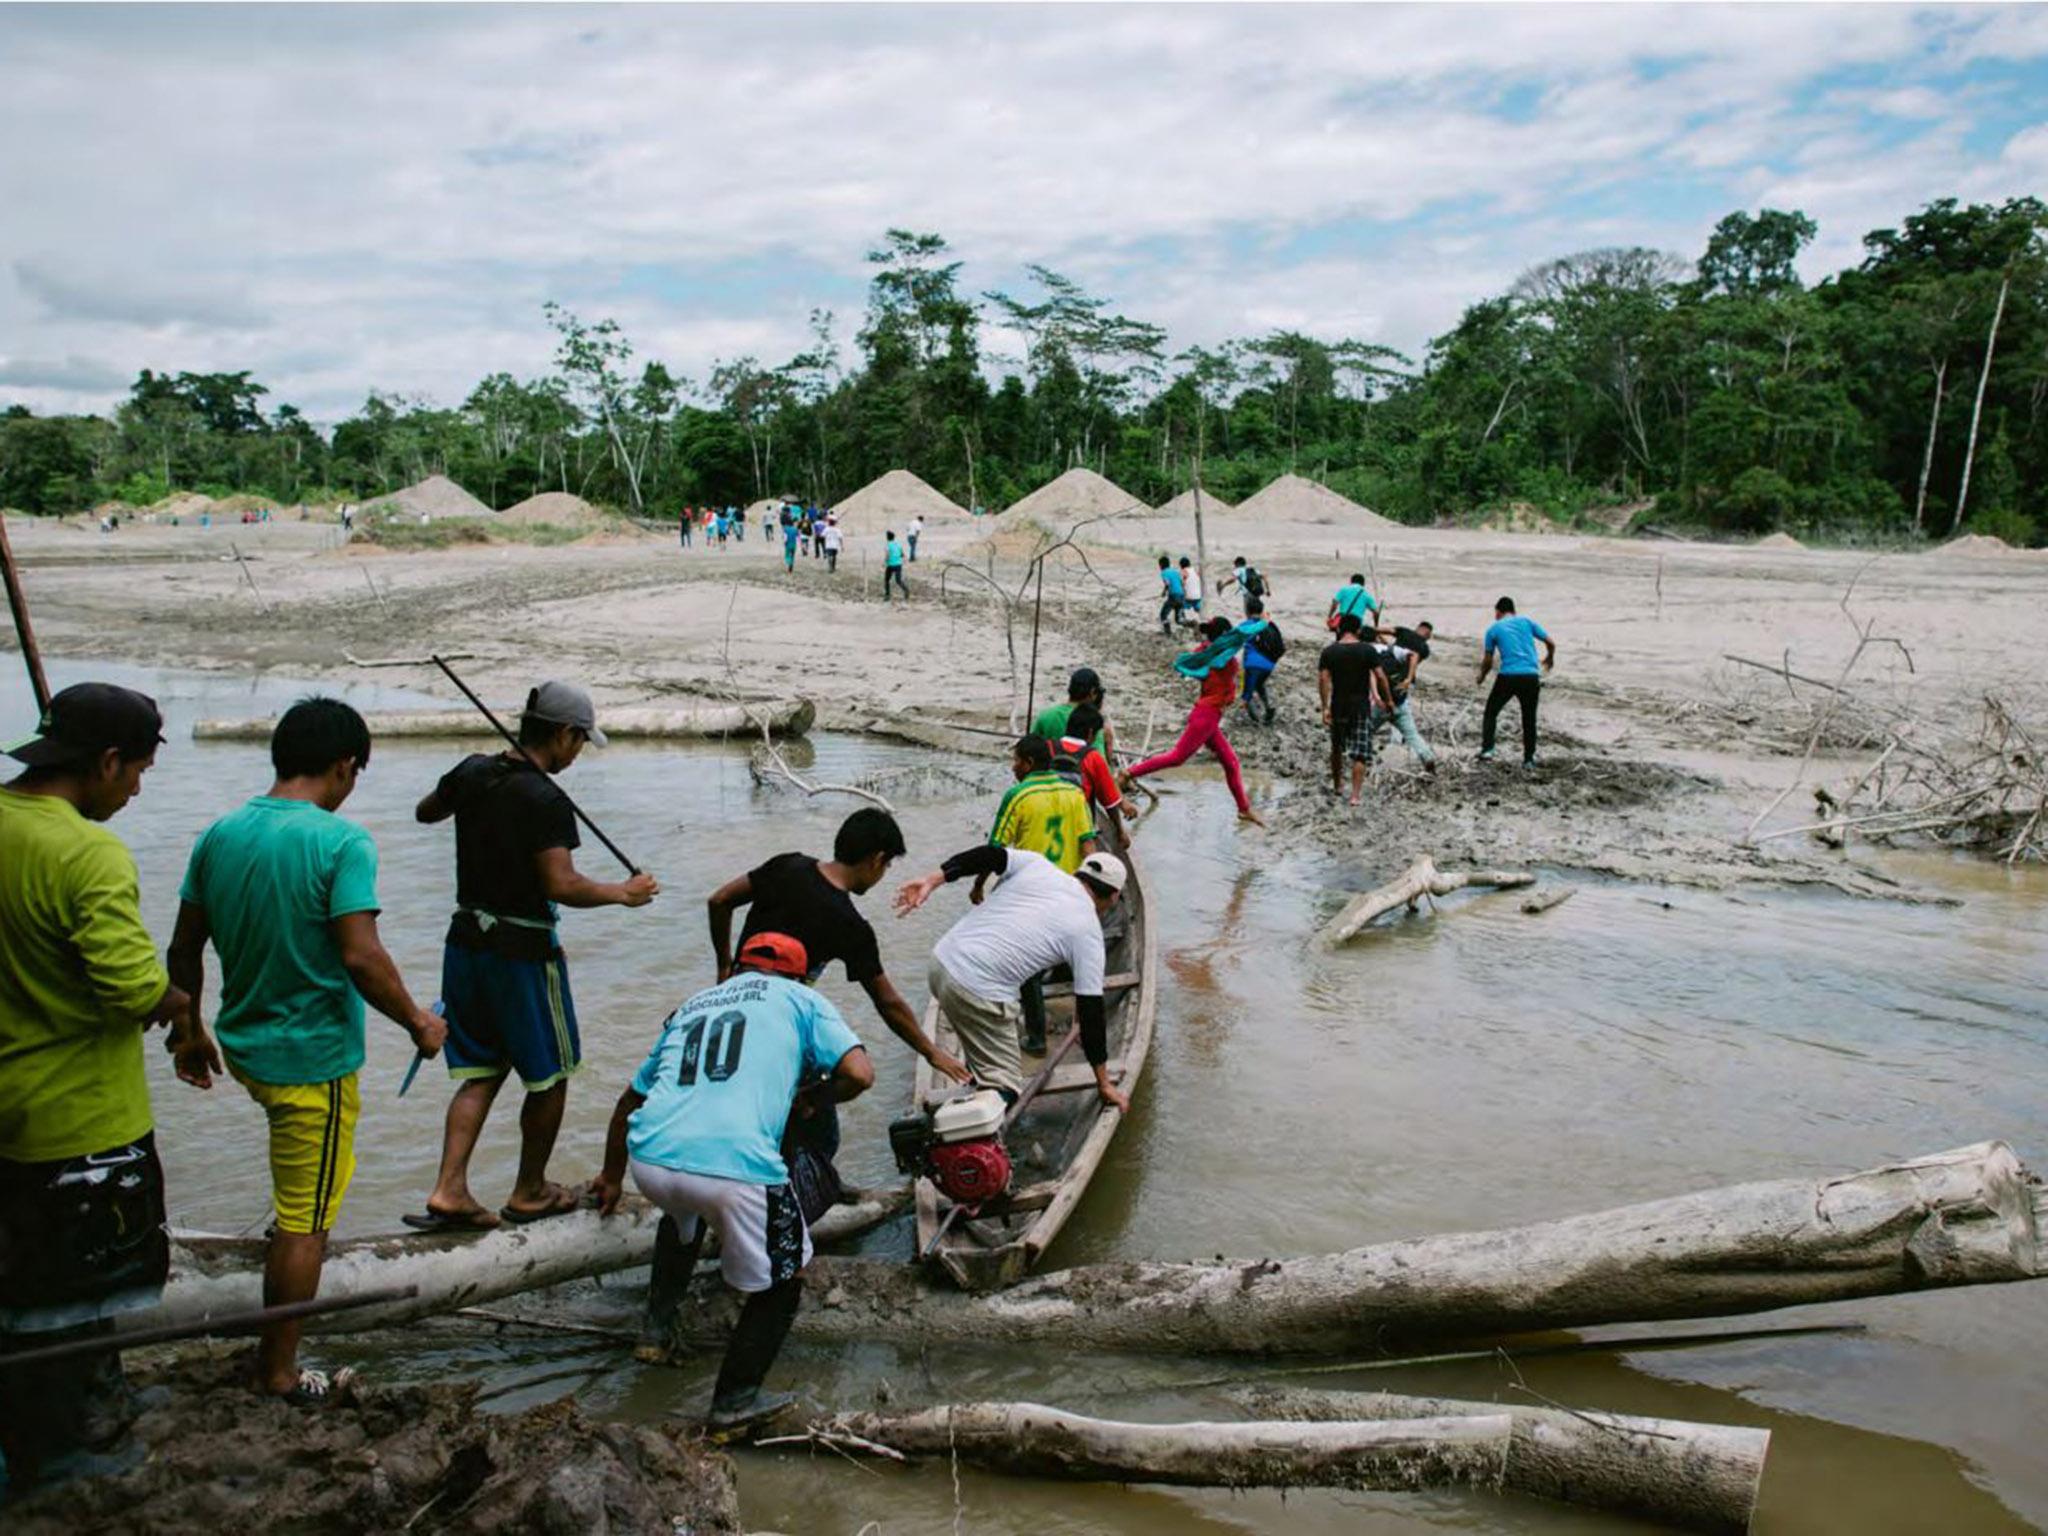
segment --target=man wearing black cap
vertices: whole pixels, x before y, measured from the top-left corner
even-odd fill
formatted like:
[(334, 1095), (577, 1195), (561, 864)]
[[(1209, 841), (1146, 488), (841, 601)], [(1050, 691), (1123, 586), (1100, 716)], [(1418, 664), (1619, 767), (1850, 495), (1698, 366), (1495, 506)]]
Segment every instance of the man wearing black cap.
[[(456, 822), (457, 907), (444, 946), (442, 993), (448, 1027), (444, 1056), (459, 1085), (447, 1112), (440, 1170), (424, 1211), (401, 1218), (415, 1229), (481, 1228), (546, 1219), (576, 1209), (577, 1192), (549, 1182), (545, 1172), (565, 1111), (567, 1080), (581, 1065), (579, 1033), (556, 923), (558, 907), (645, 906), (659, 887), (644, 871), (622, 882), (597, 882), (576, 870), (571, 855), (581, 841), (571, 803), (552, 780), (576, 760), (586, 743), (605, 745), (588, 692), (572, 684), (550, 681), (530, 691), (519, 728), (520, 753), (473, 754), (446, 774), (415, 810), (420, 823)], [(467, 1167), (497, 1092), (515, 1069), (528, 1093), (521, 1111), (522, 1154), (510, 1199), (494, 1216), (470, 1191)]]
[(1103, 713), (1103, 725), (1092, 743), (1113, 766), (1114, 762), (1114, 730), (1107, 718), (1104, 689), (1096, 670), (1082, 665), (1071, 673), (1067, 702), (1050, 706), (1040, 711), (1032, 723), (1030, 733), (1054, 744), (1067, 735), (1069, 718), (1079, 705), (1090, 704)]
[[(163, 1186), (140, 1036), (155, 1023), (172, 1024), (174, 1049), (190, 1046), (191, 1000), (170, 982), (140, 917), (137, 871), (126, 846), (103, 825), (133, 799), (162, 739), (160, 716), (151, 698), (113, 685), (86, 682), (53, 697), (34, 735), (5, 748), (28, 769), (0, 791), (0, 1351), (17, 1352), (106, 1331), (112, 1314), (155, 1304), (169, 1267)], [(14, 1486), (92, 1466), (92, 1454), (119, 1439), (132, 1415), (116, 1353), (0, 1372), (0, 1451)]]

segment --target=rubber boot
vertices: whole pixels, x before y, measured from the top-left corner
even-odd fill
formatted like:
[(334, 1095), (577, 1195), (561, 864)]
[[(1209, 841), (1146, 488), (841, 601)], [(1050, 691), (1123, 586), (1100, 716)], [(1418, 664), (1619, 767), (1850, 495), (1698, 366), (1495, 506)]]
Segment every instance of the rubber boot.
[(647, 1310), (636, 1355), (644, 1360), (659, 1361), (667, 1358), (672, 1331), (704, 1244), (707, 1225), (701, 1218), (694, 1218), (695, 1234), (687, 1243), (681, 1238), (679, 1226), (674, 1217), (664, 1214), (658, 1225), (648, 1295)]
[(762, 1394), (761, 1385), (779, 1353), (799, 1307), (803, 1289), (801, 1275), (749, 1296), (742, 1309), (714, 1387), (708, 1426), (715, 1432), (728, 1432), (759, 1421), (788, 1406), (795, 1398), (785, 1394)]
[(1021, 989), (1020, 998), (1022, 1021), (1020, 1048), (1026, 1055), (1043, 1056), (1047, 1048), (1046, 1027), (1046, 1011), (1044, 991), (1045, 977), (1042, 973), (1029, 979)]

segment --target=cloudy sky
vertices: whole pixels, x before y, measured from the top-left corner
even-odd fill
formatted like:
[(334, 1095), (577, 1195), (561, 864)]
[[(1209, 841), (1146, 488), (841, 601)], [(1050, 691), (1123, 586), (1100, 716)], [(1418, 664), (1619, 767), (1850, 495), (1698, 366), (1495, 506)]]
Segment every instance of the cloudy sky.
[(1184, 344), (1282, 327), (1413, 348), (1533, 261), (1590, 245), (1643, 242), (1691, 255), (1730, 208), (1801, 207), (1821, 223), (1814, 274), (1856, 259), (1861, 235), (1934, 197), (2048, 193), (2048, 6), (1240, 6), (0, 7), (0, 398), (45, 410), (107, 407), (141, 369), (248, 370), (324, 422), (349, 414), (371, 388), (455, 403), (487, 371), (544, 372), (550, 350), (542, 301), (618, 318), (640, 350), (700, 379), (717, 357), (787, 358), (817, 305), (857, 328), (867, 246), (891, 224), (944, 233), (958, 249), (972, 291), (1015, 286), (1027, 261), (1069, 272)]

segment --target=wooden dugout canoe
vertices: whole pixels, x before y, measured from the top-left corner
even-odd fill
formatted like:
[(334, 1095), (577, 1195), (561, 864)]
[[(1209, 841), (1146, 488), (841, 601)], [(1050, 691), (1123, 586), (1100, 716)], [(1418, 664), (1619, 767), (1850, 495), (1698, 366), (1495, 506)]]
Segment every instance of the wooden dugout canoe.
[[(1016, 1283), (1032, 1269), (1067, 1222), (1098, 1169), (1125, 1115), (1097, 1098), (1093, 1072), (1076, 1044), (1034, 1095), (1028, 1093), (1004, 1137), (1014, 1167), (1010, 1194), (969, 1218), (922, 1177), (915, 1184), (917, 1254), (966, 1290), (987, 1291)], [(1127, 1095), (1134, 1094), (1146, 1062), (1155, 1029), (1157, 956), (1140, 867), (1123, 848), (1130, 871), (1123, 897), (1105, 921), (1108, 1066), (1114, 1083)], [(1071, 1027), (1071, 985), (1047, 985), (1047, 1039), (1054, 1050)], [(920, 1060), (915, 1074), (915, 1096), (920, 1108), (955, 1089)], [(935, 1002), (927, 1007), (926, 1030), (942, 1049), (957, 1055), (961, 1047)]]
[[(805, 698), (743, 704), (709, 703), (687, 706), (625, 706), (599, 711), (601, 728), (611, 740), (711, 739), (727, 737), (758, 739), (763, 718), (774, 736), (797, 737), (806, 734), (815, 721), (815, 705)], [(364, 717), (373, 738), (448, 739), (499, 738), (490, 723), (476, 710), (369, 711)], [(203, 719), (193, 724), (194, 740), (268, 742), (277, 724), (276, 716), (245, 719)], [(500, 719), (515, 723), (519, 712), (516, 704), (497, 709)]]

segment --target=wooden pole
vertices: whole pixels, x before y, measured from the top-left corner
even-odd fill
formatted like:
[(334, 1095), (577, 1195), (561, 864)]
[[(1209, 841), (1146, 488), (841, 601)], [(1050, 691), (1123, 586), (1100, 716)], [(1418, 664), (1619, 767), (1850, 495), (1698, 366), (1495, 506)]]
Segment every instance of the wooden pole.
[(256, 598), (262, 611), (267, 615), (271, 613), (271, 606), (260, 591), (255, 582), (246, 560), (235, 543), (231, 540), (230, 549), (252, 593)]
[(0, 567), (15, 628), (22, 651), (39, 717), (47, 709), (51, 697), (11, 545), (6, 530), (4, 516), (0, 516)]
[(1035, 712), (1035, 685), (1038, 660), (1044, 577), (1044, 557), (1040, 556), (1035, 563), (1037, 567), (1036, 591), (1034, 601), (1030, 667), (1027, 685), (1027, 702), (1025, 716), (1027, 727)]
[(419, 1294), (415, 1284), (290, 1303), (218, 1316), (205, 1316), (128, 1333), (107, 1333), (33, 1350), (0, 1355), (0, 1371), (110, 1351), (142, 1347), (202, 1336), (217, 1336), (256, 1331), (268, 1324), (412, 1299)]

